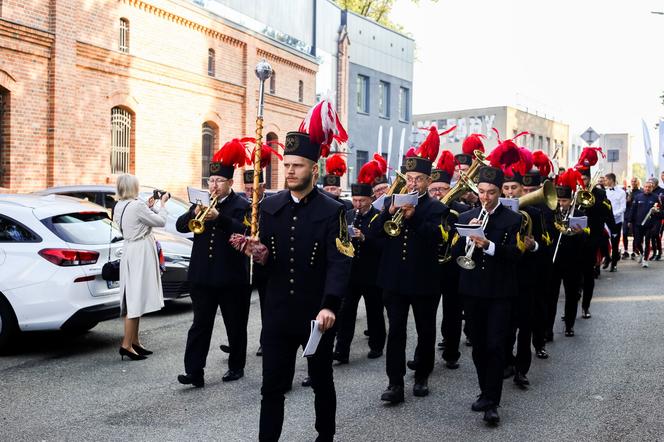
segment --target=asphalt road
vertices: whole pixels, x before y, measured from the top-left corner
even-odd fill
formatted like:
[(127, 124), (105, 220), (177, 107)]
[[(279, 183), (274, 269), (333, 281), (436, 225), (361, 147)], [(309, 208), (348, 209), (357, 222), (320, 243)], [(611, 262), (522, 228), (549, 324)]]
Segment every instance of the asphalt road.
[[(664, 350), (662, 324), (664, 320), (664, 262), (653, 263), (646, 271), (631, 261), (622, 261), (618, 273), (603, 273), (597, 284), (591, 320), (578, 319), (573, 338), (564, 337), (562, 321), (557, 323), (555, 341), (549, 345), (550, 360), (534, 360), (529, 376), (532, 386), (526, 391), (519, 389), (508, 379), (505, 383), (499, 428), (487, 428), (478, 414), (469, 409), (478, 391), (469, 348), (463, 346), (460, 370), (447, 370), (438, 359), (430, 382), (431, 394), (425, 398), (412, 397), (412, 375), (408, 374), (406, 403), (388, 407), (378, 399), (387, 382), (384, 370), (385, 359), (366, 359), (365, 316), (361, 305), (350, 364), (334, 369), (338, 396), (337, 435), (339, 441), (535, 440), (664, 440), (664, 420), (660, 415), (664, 399)], [(254, 356), (260, 327), (257, 297), (253, 297), (249, 331), (250, 351), (245, 379), (231, 383), (221, 383), (227, 356), (219, 351), (218, 344), (227, 340), (219, 315), (209, 357), (204, 390), (180, 386), (175, 379), (181, 371), (185, 339), (192, 315), (189, 300), (179, 301), (142, 320), (142, 341), (156, 354), (142, 362), (121, 361), (117, 352), (122, 332), (121, 320), (104, 322), (83, 336), (71, 337), (58, 332), (23, 335), (17, 353), (0, 357), (0, 441), (73, 440), (177, 441), (188, 440), (244, 441), (257, 439), (262, 360)], [(312, 391), (298, 384), (305, 374), (304, 360), (298, 360), (293, 391), (287, 396), (283, 441), (311, 441), (315, 438)], [(415, 337), (413, 329), (408, 345), (411, 352)]]

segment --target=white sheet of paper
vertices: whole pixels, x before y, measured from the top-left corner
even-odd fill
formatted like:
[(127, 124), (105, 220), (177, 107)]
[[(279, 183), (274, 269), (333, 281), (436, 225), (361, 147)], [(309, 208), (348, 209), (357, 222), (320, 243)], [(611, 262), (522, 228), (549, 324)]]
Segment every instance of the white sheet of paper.
[(210, 196), (207, 190), (198, 189), (190, 187), (187, 187), (188, 196), (189, 200), (192, 204), (200, 204), (204, 206), (204, 207), (208, 207), (210, 203)]
[(320, 341), (323, 334), (323, 332), (319, 330), (318, 325), (319, 325), (316, 320), (312, 320), (311, 325), (310, 336), (303, 353), (303, 357), (311, 356), (315, 354)]
[(569, 222), (570, 229), (571, 228), (578, 227), (582, 229), (586, 228), (588, 219), (587, 216), (582, 216), (578, 217), (570, 217)]
[(399, 194), (393, 195), (393, 201), (394, 207), (399, 208), (405, 205), (409, 204), (413, 206), (417, 206), (418, 200), (418, 191), (413, 191), (415, 192), (404, 194)]
[(482, 238), (486, 238), (483, 230), (480, 225), (466, 224), (455, 224), (459, 236), (465, 237), (476, 236)]
[(499, 200), (501, 204), (515, 212), (518, 212), (519, 208), (519, 202), (517, 198), (499, 198)]
[(380, 211), (383, 209), (384, 205), (385, 197), (386, 199), (385, 195), (382, 195), (382, 196), (375, 200), (372, 204), (373, 207)]

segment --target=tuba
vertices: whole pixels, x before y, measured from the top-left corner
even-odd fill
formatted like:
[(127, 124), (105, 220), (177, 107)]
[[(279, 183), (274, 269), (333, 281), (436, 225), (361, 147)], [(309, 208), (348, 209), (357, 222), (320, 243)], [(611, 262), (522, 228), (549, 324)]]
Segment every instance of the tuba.
[(536, 205), (543, 204), (551, 210), (555, 210), (557, 206), (557, 196), (555, 187), (551, 181), (545, 181), (542, 187), (536, 191), (529, 193), (518, 198), (520, 209), (532, 205)]
[(204, 221), (205, 223), (205, 218), (211, 208), (216, 206), (218, 198), (216, 195), (210, 202), (210, 204), (205, 210), (201, 210), (197, 216), (188, 222), (188, 226), (189, 230), (195, 234), (202, 234), (205, 230)]

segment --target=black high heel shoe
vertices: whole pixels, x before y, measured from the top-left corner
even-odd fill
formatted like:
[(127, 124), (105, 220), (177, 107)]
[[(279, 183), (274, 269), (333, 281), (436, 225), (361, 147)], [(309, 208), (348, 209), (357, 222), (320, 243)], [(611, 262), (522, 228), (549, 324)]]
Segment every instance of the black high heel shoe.
[(137, 354), (132, 352), (128, 350), (123, 347), (120, 347), (119, 352), (119, 353), (121, 355), (122, 361), (126, 355), (130, 360), (143, 360), (148, 358), (144, 355)]
[(140, 355), (148, 356), (153, 354), (153, 351), (148, 350), (138, 344), (133, 344), (132, 347), (134, 351)]

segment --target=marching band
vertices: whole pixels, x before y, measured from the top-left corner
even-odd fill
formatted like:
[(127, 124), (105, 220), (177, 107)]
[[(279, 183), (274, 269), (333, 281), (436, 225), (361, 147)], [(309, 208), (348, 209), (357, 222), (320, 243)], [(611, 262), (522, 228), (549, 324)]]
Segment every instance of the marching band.
[[(661, 256), (661, 190), (649, 180), (640, 191), (634, 181), (629, 195), (617, 187), (614, 174), (590, 177), (602, 154), (601, 148), (585, 147), (575, 167), (557, 172), (544, 151), (532, 152), (517, 145), (518, 134), (486, 153), (481, 134), (468, 136), (459, 155), (440, 149), (440, 134), (434, 126), (422, 144), (408, 151), (401, 171), (391, 171), (380, 154), (364, 165), (351, 189), (351, 202), (340, 199), (340, 179), (347, 170), (342, 153), (328, 158), (323, 190), (316, 186), (319, 159), (328, 155), (332, 142), (348, 140), (330, 103), (324, 100), (312, 110), (297, 132), (288, 133), (281, 157), (286, 174), (286, 189), (272, 196), (264, 196), (263, 176), (261, 170), (245, 172), (246, 199), (232, 192), (234, 170), (252, 162), (246, 152), (253, 140), (234, 140), (226, 144), (210, 162), (210, 208), (195, 204), (177, 222), (178, 230), (195, 232), (189, 275), (194, 314), (185, 349), (185, 374), (178, 376), (179, 383), (204, 386), (204, 368), (217, 306), (221, 308), (229, 340), (229, 369), (222, 379), (229, 382), (242, 378), (247, 348), (248, 299), (252, 289), (259, 291), (262, 326), (259, 354), (263, 364), (260, 440), (279, 440), (284, 418), (284, 396), (292, 387), (297, 349), (308, 344), (313, 319), (323, 338), (307, 361), (314, 399), (318, 441), (334, 440), (336, 397), (332, 363), (348, 364), (353, 339), (359, 302), (363, 297), (367, 314), (368, 358), (385, 357), (387, 388), (375, 398), (393, 404), (404, 403), (407, 367), (414, 371), (413, 397), (425, 397), (437, 388), (428, 384), (436, 359), (437, 311), (442, 298), (441, 350), (445, 368), (459, 368), (461, 335), (466, 334), (478, 380), (478, 397), (470, 406), (490, 425), (497, 425), (504, 378), (511, 378), (518, 387), (527, 388), (533, 348), (536, 358), (548, 359), (547, 342), (553, 341), (561, 282), (564, 295), (564, 336), (573, 337), (579, 301), (582, 319), (591, 319), (590, 306), (600, 265), (617, 272), (620, 237), (631, 230), (634, 236), (633, 248), (642, 266)], [(407, 361), (408, 318), (411, 307), (417, 332), (415, 355)], [(255, 235), (249, 235), (251, 200), (259, 199)], [(262, 159), (269, 158), (271, 146), (264, 146)], [(625, 238), (623, 259), (629, 256)]]

